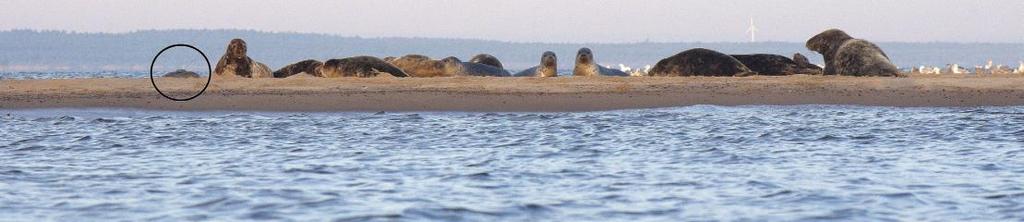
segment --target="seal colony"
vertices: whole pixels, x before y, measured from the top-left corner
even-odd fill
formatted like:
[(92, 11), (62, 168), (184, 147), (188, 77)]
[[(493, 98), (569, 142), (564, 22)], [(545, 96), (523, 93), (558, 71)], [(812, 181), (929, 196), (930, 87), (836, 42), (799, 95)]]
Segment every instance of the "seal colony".
[[(613, 76), (618, 77), (641, 76), (749, 76), (756, 75), (777, 76), (801, 74), (818, 75), (873, 76), (903, 76), (880, 47), (868, 41), (854, 38), (839, 29), (829, 29), (810, 38), (806, 43), (807, 49), (821, 54), (825, 62), (824, 68), (812, 64), (806, 56), (796, 52), (791, 58), (773, 54), (726, 54), (711, 49), (699, 48), (688, 49), (659, 61), (654, 66), (639, 72), (627, 73), (630, 69), (620, 63), (621, 70), (607, 68), (597, 63), (593, 50), (583, 47), (577, 51), (571, 76)], [(467, 62), (453, 56), (437, 60), (424, 55), (410, 54), (399, 57), (387, 57), (359, 56), (323, 61), (308, 59), (285, 66), (273, 72), (265, 65), (254, 60), (247, 55), (247, 45), (242, 39), (232, 39), (214, 71), (217, 76), (233, 75), (248, 78), (285, 78), (304, 73), (311, 76), (327, 78), (346, 77), (375, 77), (385, 73), (394, 77), (450, 77), (467, 76), (490, 77), (557, 77), (557, 58), (554, 52), (546, 51), (541, 56), (540, 64), (513, 74), (508, 71), (497, 57), (484, 53), (475, 55)], [(1007, 69), (1011, 72), (1024, 72)]]

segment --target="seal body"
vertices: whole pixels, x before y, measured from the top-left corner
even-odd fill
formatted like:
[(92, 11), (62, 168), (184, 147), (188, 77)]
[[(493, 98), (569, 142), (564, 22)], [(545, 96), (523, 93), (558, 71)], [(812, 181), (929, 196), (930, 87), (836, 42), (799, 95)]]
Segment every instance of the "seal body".
[(472, 57), (469, 62), (474, 63), (488, 65), (501, 69), (504, 69), (502, 63), (495, 57), (491, 55), (487, 54), (479, 54)]
[(272, 73), (274, 78), (284, 78), (301, 73), (306, 73), (310, 75), (322, 77), (320, 70), (323, 66), (323, 62), (316, 60), (311, 59), (307, 60), (304, 60), (284, 67)]
[(232, 76), (239, 76), (249, 78), (268, 78), (273, 76), (268, 66), (262, 63), (259, 63), (247, 56), (247, 46), (244, 40), (240, 39), (233, 39), (230, 42), (225, 53), (219, 60), (215, 69), (215, 74), (219, 76), (223, 76), (227, 75)]
[(740, 61), (733, 57), (713, 50), (701, 48), (695, 48), (678, 53), (678, 54), (661, 60), (652, 68), (648, 72), (648, 76), (744, 76), (756, 74), (747, 67)]
[(593, 52), (588, 48), (581, 48), (578, 52), (576, 58), (573, 74), (575, 76), (616, 76), (625, 77), (630, 75), (620, 70), (609, 69), (604, 67), (599, 66), (594, 59)]
[(338, 77), (373, 77), (377, 76), (381, 73), (387, 73), (396, 77), (408, 77), (409, 75), (402, 70), (376, 57), (368, 56), (357, 56), (340, 59), (332, 59), (325, 61), (320, 72), (323, 77), (333, 78)]
[(162, 77), (171, 78), (200, 78), (200, 75), (194, 72), (185, 70), (183, 69), (178, 69), (178, 70), (167, 73)]
[[(767, 75), (774, 76), (800, 74), (820, 74), (822, 69), (807, 62), (805, 56), (803, 64), (787, 57), (781, 55), (769, 54), (749, 54), (747, 55), (731, 55), (742, 63), (752, 71), (757, 73), (760, 75)], [(799, 53), (794, 56), (798, 56), (803, 57)]]
[(823, 74), (823, 68), (810, 62), (807, 57), (799, 53), (794, 53), (793, 57), (793, 61), (797, 63), (799, 71), (798, 73), (804, 74), (808, 74), (819, 75)]
[(878, 76), (901, 76), (898, 68), (894, 65), (883, 51), (876, 45), (865, 40), (853, 38), (843, 31), (836, 29), (829, 29), (809, 39), (806, 43), (806, 47), (810, 50), (817, 52), (823, 55), (825, 62), (825, 67), (823, 71), (824, 75)]
[(547, 51), (542, 54), (540, 64), (531, 68), (518, 72), (513, 76), (520, 77), (553, 77), (557, 76), (557, 57), (555, 53), (550, 51)]
[(441, 61), (435, 60), (423, 55), (411, 54), (400, 57), (391, 59), (389, 63), (403, 70), (412, 77), (441, 77), (450, 76), (450, 74), (446, 72), (444, 65)]
[(496, 77), (508, 77), (512, 75), (506, 70), (488, 65), (467, 62), (463, 62), (455, 57), (448, 57), (440, 61), (444, 64), (444, 69), (449, 76), (473, 76)]

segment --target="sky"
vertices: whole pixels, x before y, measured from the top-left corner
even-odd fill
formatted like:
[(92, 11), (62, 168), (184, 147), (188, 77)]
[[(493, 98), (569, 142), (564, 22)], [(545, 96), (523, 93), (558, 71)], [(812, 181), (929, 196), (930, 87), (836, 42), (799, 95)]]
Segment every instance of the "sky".
[(366, 0), (310, 1), (157, 0), (0, 0), (0, 30), (21, 29), (60, 30), (87, 32), (123, 32), (158, 29), (244, 29), (277, 32), (319, 33), (346, 36), (377, 37), (433, 37), (496, 40), (518, 42), (581, 43), (676, 42), (744, 42), (750, 39), (748, 28), (752, 18), (758, 30), (757, 41), (801, 42), (828, 28), (841, 28), (855, 37), (875, 41), (922, 42), (1001, 42), (1024, 43), (1024, 0), (719, 0), (692, 1), (650, 0)]

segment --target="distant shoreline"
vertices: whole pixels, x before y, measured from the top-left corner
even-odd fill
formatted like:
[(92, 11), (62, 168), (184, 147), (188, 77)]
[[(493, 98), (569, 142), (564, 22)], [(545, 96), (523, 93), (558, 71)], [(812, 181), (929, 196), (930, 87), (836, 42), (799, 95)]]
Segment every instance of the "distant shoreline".
[[(815, 104), (921, 107), (1024, 106), (1024, 75), (952, 76), (923, 75), (906, 78), (816, 76), (798, 75), (783, 77), (683, 77), (577, 78), (573, 77), (541, 78), (495, 78), (473, 77), (443, 78), (349, 78), (327, 79), (304, 77), (281, 79), (215, 79), (206, 93), (193, 101), (175, 102), (164, 98), (154, 91), (148, 79), (116, 79), (0, 80), (0, 109), (67, 108), (134, 108), (156, 110), (208, 111), (290, 111), (311, 112), (352, 111), (435, 111), (528, 112), (593, 111), (697, 105), (792, 105)], [(163, 91), (183, 96), (199, 89), (201, 84), (197, 80), (158, 79)]]

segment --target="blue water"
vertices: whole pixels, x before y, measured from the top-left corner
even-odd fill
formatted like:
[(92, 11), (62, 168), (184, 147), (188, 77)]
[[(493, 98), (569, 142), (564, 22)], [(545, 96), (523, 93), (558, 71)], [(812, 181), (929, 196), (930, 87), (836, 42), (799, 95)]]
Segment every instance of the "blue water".
[(578, 113), (290, 113), (168, 112), (128, 110), (0, 110), (0, 220), (28, 221), (45, 220), (254, 220), (258, 219), (368, 221), (661, 221), (718, 220), (789, 221), (809, 220), (1024, 221), (1024, 107), (990, 108), (902, 108), (839, 106), (693, 106), (679, 108)]

